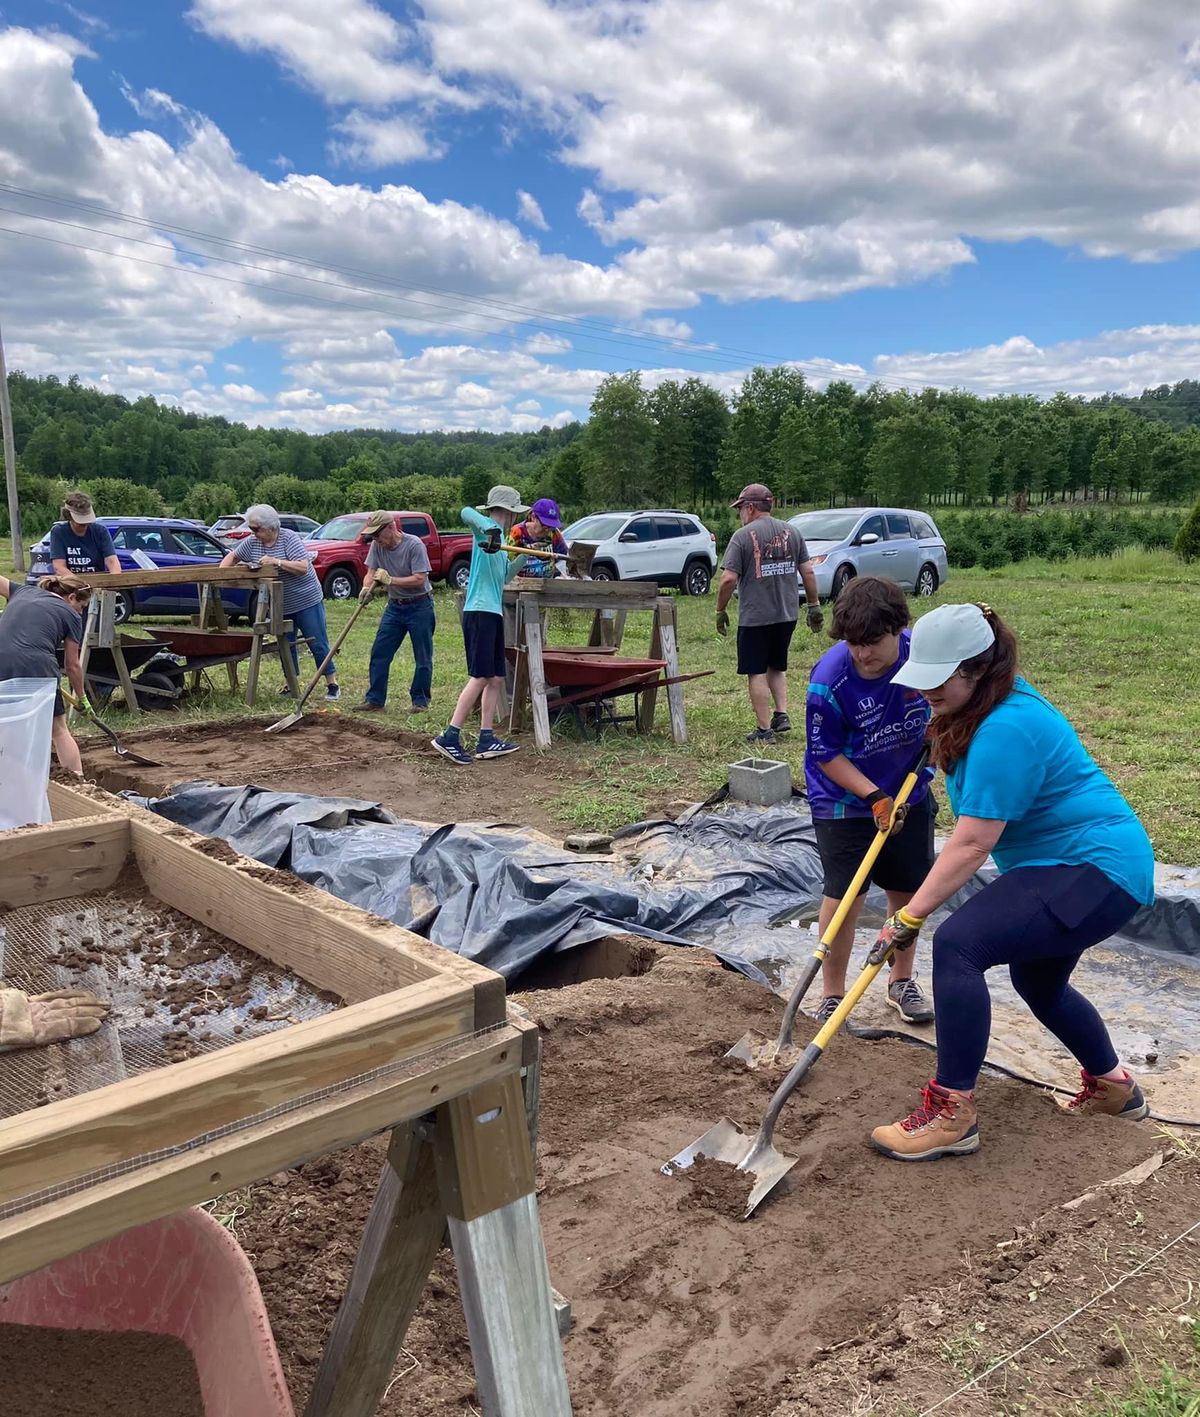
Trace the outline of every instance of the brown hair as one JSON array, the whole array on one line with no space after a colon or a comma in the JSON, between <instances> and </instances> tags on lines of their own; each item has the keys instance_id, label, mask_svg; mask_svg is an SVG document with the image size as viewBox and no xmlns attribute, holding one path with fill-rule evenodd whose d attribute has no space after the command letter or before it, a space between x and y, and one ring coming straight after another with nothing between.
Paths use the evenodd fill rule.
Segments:
<instances>
[{"instance_id":1,"label":"brown hair","mask_svg":"<svg viewBox=\"0 0 1200 1417\"><path fill-rule=\"evenodd\" d=\"M951 715L935 715L929 729L932 762L944 772L965 756L975 733L985 718L1011 693L1018 670L1018 649L1014 633L988 605L980 603L978 607L994 631L995 641L985 651L962 662L957 671L976 683L971 697L961 709Z\"/></svg>"},{"instance_id":2,"label":"brown hair","mask_svg":"<svg viewBox=\"0 0 1200 1417\"><path fill-rule=\"evenodd\" d=\"M910 623L911 617L906 596L897 583L887 577L862 576L852 579L835 601L830 634L833 639L846 641L852 645L869 645L890 634L896 634Z\"/></svg>"},{"instance_id":3,"label":"brown hair","mask_svg":"<svg viewBox=\"0 0 1200 1417\"><path fill-rule=\"evenodd\" d=\"M81 604L88 604L94 592L91 585L85 580L69 575L63 576L51 575L40 578L37 583L37 588L64 597L74 595Z\"/></svg>"}]
</instances>

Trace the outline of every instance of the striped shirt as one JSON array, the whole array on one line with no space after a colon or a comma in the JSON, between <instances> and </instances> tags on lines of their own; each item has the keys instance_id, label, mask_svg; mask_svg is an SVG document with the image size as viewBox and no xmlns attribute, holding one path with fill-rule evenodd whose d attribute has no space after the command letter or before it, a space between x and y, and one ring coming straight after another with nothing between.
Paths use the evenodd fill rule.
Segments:
<instances>
[{"instance_id":1,"label":"striped shirt","mask_svg":"<svg viewBox=\"0 0 1200 1417\"><path fill-rule=\"evenodd\" d=\"M322 602L323 594L320 584L312 567L310 554L299 534L287 528L281 528L274 544L269 548L254 534L239 541L234 552L234 560L257 567L264 556L289 561L305 561L307 570L298 574L285 571L279 572L283 590L283 615L288 616Z\"/></svg>"}]
</instances>

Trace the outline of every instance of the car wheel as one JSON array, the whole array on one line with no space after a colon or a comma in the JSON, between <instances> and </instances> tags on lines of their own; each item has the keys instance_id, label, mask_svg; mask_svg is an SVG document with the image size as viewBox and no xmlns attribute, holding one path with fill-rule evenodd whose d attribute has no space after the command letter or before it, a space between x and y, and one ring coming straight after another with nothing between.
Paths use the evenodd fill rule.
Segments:
<instances>
[{"instance_id":1,"label":"car wheel","mask_svg":"<svg viewBox=\"0 0 1200 1417\"><path fill-rule=\"evenodd\" d=\"M836 599L855 576L855 572L852 566L845 564L839 568L834 577L832 585L832 599Z\"/></svg>"},{"instance_id":2,"label":"car wheel","mask_svg":"<svg viewBox=\"0 0 1200 1417\"><path fill-rule=\"evenodd\" d=\"M686 594L690 596L699 596L706 595L710 589L712 576L710 568L705 562L697 560L689 563L685 568L683 579L683 586Z\"/></svg>"},{"instance_id":3,"label":"car wheel","mask_svg":"<svg viewBox=\"0 0 1200 1417\"><path fill-rule=\"evenodd\" d=\"M135 604L132 596L128 592L118 591L114 599L114 625L121 625L130 620L135 612Z\"/></svg>"},{"instance_id":4,"label":"car wheel","mask_svg":"<svg viewBox=\"0 0 1200 1417\"><path fill-rule=\"evenodd\" d=\"M464 557L453 562L446 579L450 586L457 591L466 591L468 585L470 573L470 564L469 559Z\"/></svg>"},{"instance_id":5,"label":"car wheel","mask_svg":"<svg viewBox=\"0 0 1200 1417\"><path fill-rule=\"evenodd\" d=\"M607 562L602 564L593 566L591 574L594 581L617 581L619 578L616 568Z\"/></svg>"},{"instance_id":6,"label":"car wheel","mask_svg":"<svg viewBox=\"0 0 1200 1417\"><path fill-rule=\"evenodd\" d=\"M919 572L916 583L916 595L923 597L933 596L938 587L938 577L936 569L930 564L926 563Z\"/></svg>"},{"instance_id":7,"label":"car wheel","mask_svg":"<svg viewBox=\"0 0 1200 1417\"><path fill-rule=\"evenodd\" d=\"M325 577L323 583L323 591L326 598L336 600L348 600L357 594L358 588L355 578L349 570L343 567L331 570Z\"/></svg>"}]
</instances>

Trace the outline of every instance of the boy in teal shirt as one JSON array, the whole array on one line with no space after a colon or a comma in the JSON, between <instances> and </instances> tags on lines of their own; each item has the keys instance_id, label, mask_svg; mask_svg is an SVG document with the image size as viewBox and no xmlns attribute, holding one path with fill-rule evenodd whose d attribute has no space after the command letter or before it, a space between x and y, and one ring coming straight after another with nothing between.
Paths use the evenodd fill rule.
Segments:
<instances>
[{"instance_id":1,"label":"boy in teal shirt","mask_svg":"<svg viewBox=\"0 0 1200 1417\"><path fill-rule=\"evenodd\" d=\"M483 507L462 509L462 520L472 531L474 542L462 624L469 677L458 699L449 726L431 742L434 749L456 765L469 765L474 757L491 758L515 752L519 745L496 737L492 726L506 671L506 664L502 598L505 583L524 568L526 557L510 558L500 547L511 527L529 512L512 486L493 486ZM461 745L461 730L478 702L480 707L481 730L473 754Z\"/></svg>"}]
</instances>

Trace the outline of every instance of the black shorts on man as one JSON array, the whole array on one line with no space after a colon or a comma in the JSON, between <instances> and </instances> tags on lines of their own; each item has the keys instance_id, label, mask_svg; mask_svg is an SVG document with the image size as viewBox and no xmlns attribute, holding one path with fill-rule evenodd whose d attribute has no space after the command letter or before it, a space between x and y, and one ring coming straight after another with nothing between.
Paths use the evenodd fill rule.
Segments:
<instances>
[{"instance_id":1,"label":"black shorts on man","mask_svg":"<svg viewBox=\"0 0 1200 1417\"><path fill-rule=\"evenodd\" d=\"M493 678L504 677L506 670L504 627L503 616L486 611L467 611L462 614L462 626L468 673L472 678Z\"/></svg>"},{"instance_id":2,"label":"black shorts on man","mask_svg":"<svg viewBox=\"0 0 1200 1417\"><path fill-rule=\"evenodd\" d=\"M860 891L865 892L869 881L885 891L913 894L923 882L934 862L934 824L937 808L931 793L911 807L901 831L885 843ZM813 823L824 876L823 895L838 900L844 896L877 833L874 817L868 815L842 818L816 818Z\"/></svg>"},{"instance_id":3,"label":"black shorts on man","mask_svg":"<svg viewBox=\"0 0 1200 1417\"><path fill-rule=\"evenodd\" d=\"M773 672L785 672L788 667L788 651L796 626L796 620L737 627L737 674L744 676L755 676Z\"/></svg>"}]
</instances>

